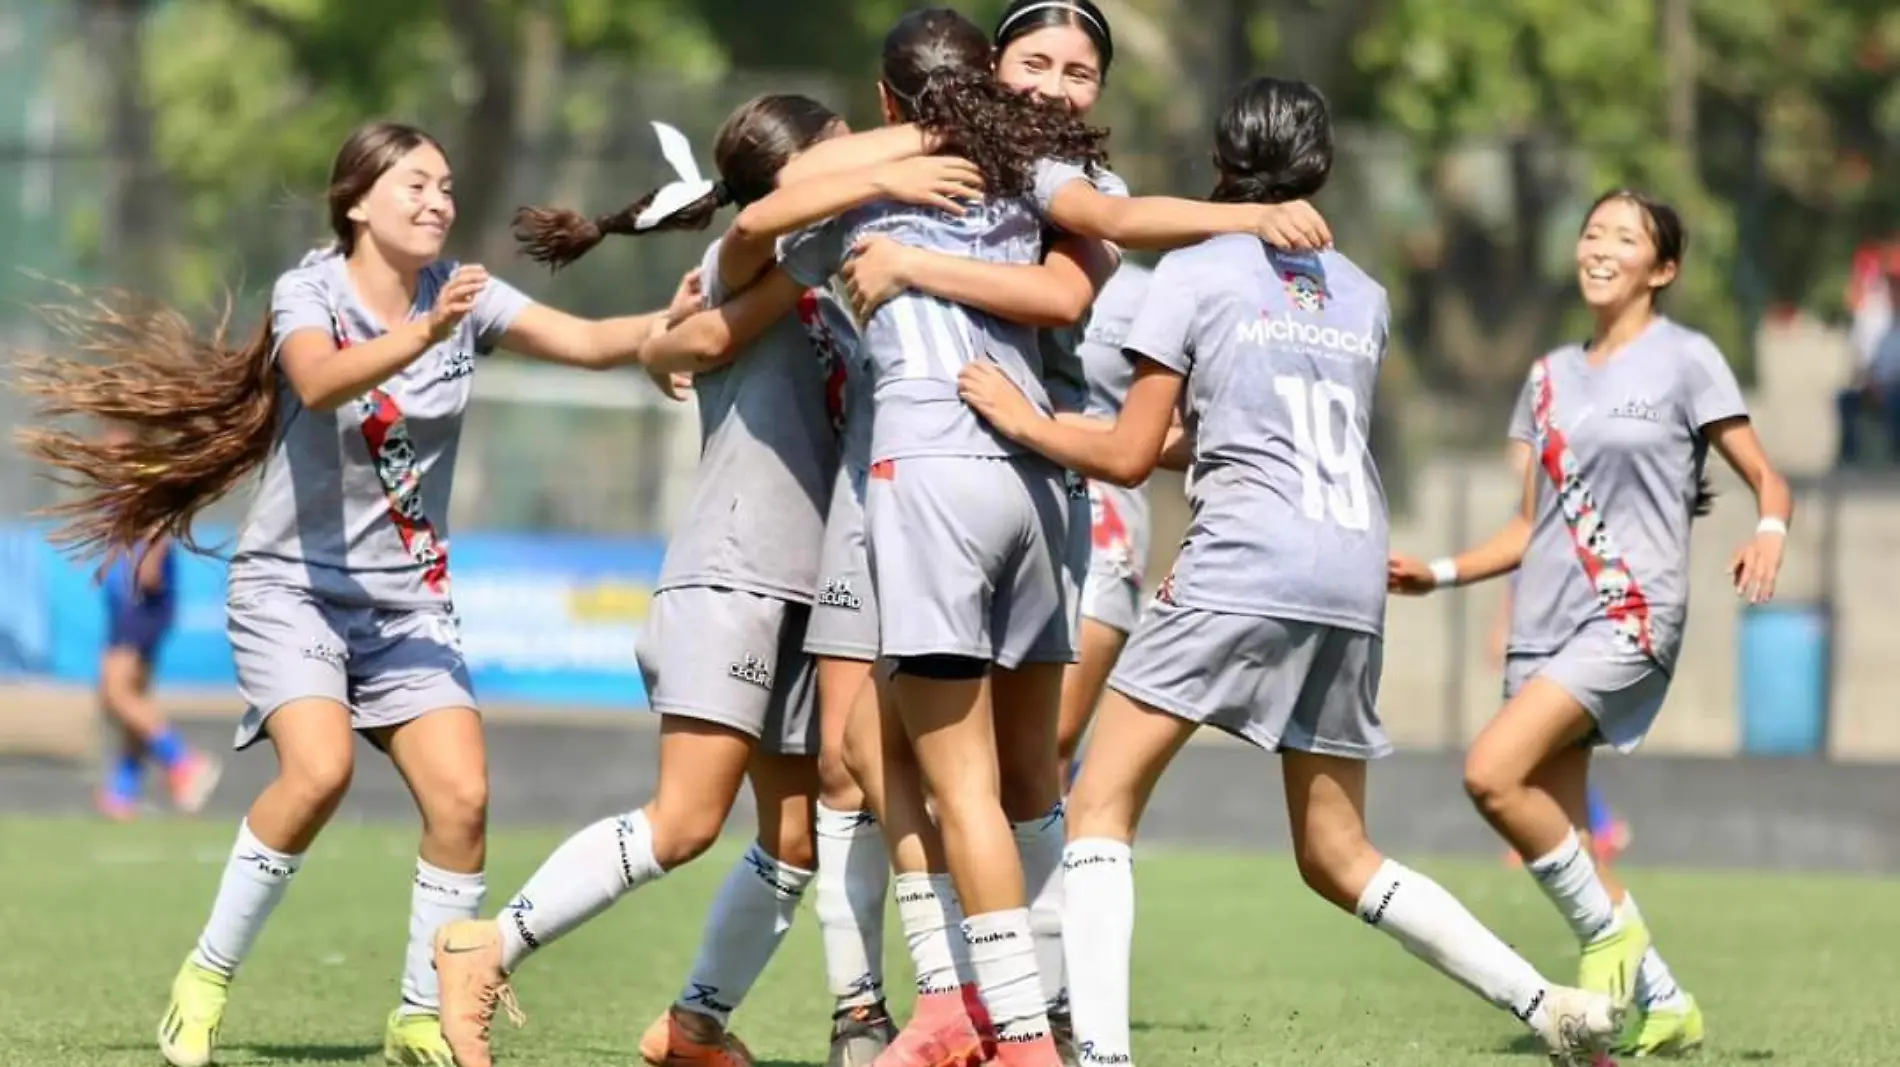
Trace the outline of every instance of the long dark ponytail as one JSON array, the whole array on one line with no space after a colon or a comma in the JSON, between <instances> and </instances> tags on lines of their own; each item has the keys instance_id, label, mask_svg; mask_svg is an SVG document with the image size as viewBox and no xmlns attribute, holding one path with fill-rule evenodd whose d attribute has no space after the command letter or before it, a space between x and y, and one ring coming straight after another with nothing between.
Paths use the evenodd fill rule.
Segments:
<instances>
[{"instance_id":1,"label":"long dark ponytail","mask_svg":"<svg viewBox=\"0 0 1900 1067\"><path fill-rule=\"evenodd\" d=\"M733 204L744 206L773 192L778 173L791 158L824 137L841 120L829 108L812 98L796 94L769 94L756 97L737 108L722 124L714 142L714 160L720 176L709 192L642 229L637 222L661 190L653 190L617 211L590 219L574 210L524 206L516 211L513 234L525 255L556 270L578 260L609 235L635 235L655 232L706 229L722 207Z\"/></svg>"}]
</instances>

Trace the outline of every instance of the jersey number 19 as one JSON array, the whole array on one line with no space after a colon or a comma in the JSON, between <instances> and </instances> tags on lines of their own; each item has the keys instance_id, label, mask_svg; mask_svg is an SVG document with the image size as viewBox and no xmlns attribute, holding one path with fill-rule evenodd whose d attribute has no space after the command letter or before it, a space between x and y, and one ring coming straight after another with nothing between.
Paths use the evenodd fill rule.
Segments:
<instances>
[{"instance_id":1,"label":"jersey number 19","mask_svg":"<svg viewBox=\"0 0 1900 1067\"><path fill-rule=\"evenodd\" d=\"M1286 403L1292 427L1297 463L1302 482L1302 509L1308 518L1317 522L1329 519L1345 529L1364 531L1370 528L1369 501L1364 473L1365 441L1355 428L1357 399L1352 390L1335 382L1282 375L1274 380L1275 390Z\"/></svg>"}]
</instances>

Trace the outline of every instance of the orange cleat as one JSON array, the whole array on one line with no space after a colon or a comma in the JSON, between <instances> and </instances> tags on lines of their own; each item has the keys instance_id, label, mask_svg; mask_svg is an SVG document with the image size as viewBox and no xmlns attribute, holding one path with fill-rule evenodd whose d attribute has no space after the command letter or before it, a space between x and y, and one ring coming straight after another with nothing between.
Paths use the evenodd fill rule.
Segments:
<instances>
[{"instance_id":1,"label":"orange cleat","mask_svg":"<svg viewBox=\"0 0 1900 1067\"><path fill-rule=\"evenodd\" d=\"M744 1043L709 1017L672 1008L650 1026L641 1039L639 1049L643 1060L652 1067L753 1067L753 1058ZM682 1024L682 1016L692 1016Z\"/></svg>"}]
</instances>

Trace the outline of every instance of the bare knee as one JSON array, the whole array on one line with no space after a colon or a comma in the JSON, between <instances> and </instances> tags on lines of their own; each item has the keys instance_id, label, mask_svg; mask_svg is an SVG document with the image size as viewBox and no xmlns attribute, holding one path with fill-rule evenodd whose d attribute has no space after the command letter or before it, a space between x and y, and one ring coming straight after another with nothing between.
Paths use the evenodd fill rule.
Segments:
<instances>
[{"instance_id":1,"label":"bare knee","mask_svg":"<svg viewBox=\"0 0 1900 1067\"><path fill-rule=\"evenodd\" d=\"M1099 778L1093 782L1086 770L1078 778L1065 803L1065 814L1069 839L1102 838L1126 841L1133 840L1137 815L1136 800L1123 789L1103 786Z\"/></svg>"},{"instance_id":2,"label":"bare knee","mask_svg":"<svg viewBox=\"0 0 1900 1067\"><path fill-rule=\"evenodd\" d=\"M292 802L301 811L326 815L335 809L347 793L353 776L354 756L349 747L340 746L332 750L313 752L300 752L283 760L278 779Z\"/></svg>"},{"instance_id":3,"label":"bare knee","mask_svg":"<svg viewBox=\"0 0 1900 1067\"><path fill-rule=\"evenodd\" d=\"M1463 778L1465 791L1479 811L1488 817L1495 816L1510 806L1513 799L1524 787L1524 781L1493 761L1486 759L1481 752L1474 752L1466 761Z\"/></svg>"},{"instance_id":4,"label":"bare knee","mask_svg":"<svg viewBox=\"0 0 1900 1067\"><path fill-rule=\"evenodd\" d=\"M816 847L813 824L809 821L800 822L786 819L769 828L762 826L759 838L760 845L780 863L806 871L815 870L817 865Z\"/></svg>"},{"instance_id":5,"label":"bare knee","mask_svg":"<svg viewBox=\"0 0 1900 1067\"><path fill-rule=\"evenodd\" d=\"M648 807L648 815L652 827L655 859L663 870L669 871L692 861L705 853L717 840L727 814L727 809L709 810L704 807L687 810L676 810L656 803Z\"/></svg>"},{"instance_id":6,"label":"bare knee","mask_svg":"<svg viewBox=\"0 0 1900 1067\"><path fill-rule=\"evenodd\" d=\"M419 798L427 835L463 846L480 841L485 837L488 796L488 782L485 774L474 773L447 779L432 784L426 797Z\"/></svg>"},{"instance_id":7,"label":"bare knee","mask_svg":"<svg viewBox=\"0 0 1900 1067\"><path fill-rule=\"evenodd\" d=\"M850 763L847 743L821 750L818 761L820 796L827 806L837 810L855 810L863 806L863 794Z\"/></svg>"},{"instance_id":8,"label":"bare knee","mask_svg":"<svg viewBox=\"0 0 1900 1067\"><path fill-rule=\"evenodd\" d=\"M1379 856L1363 832L1336 832L1303 835L1295 841L1296 864L1303 882L1318 895L1350 909L1357 900L1358 891L1376 868Z\"/></svg>"},{"instance_id":9,"label":"bare knee","mask_svg":"<svg viewBox=\"0 0 1900 1067\"><path fill-rule=\"evenodd\" d=\"M1061 793L1057 764L1049 760L1046 753L1036 753L1034 759L1005 759L1000 778L1000 800L1005 812L1013 822L1023 822L1044 817L1060 799Z\"/></svg>"},{"instance_id":10,"label":"bare knee","mask_svg":"<svg viewBox=\"0 0 1900 1067\"><path fill-rule=\"evenodd\" d=\"M907 749L897 746L886 752L877 730L847 730L839 762L855 787L857 782L875 773L885 764L900 764L913 759ZM821 755L821 776L824 772Z\"/></svg>"}]
</instances>

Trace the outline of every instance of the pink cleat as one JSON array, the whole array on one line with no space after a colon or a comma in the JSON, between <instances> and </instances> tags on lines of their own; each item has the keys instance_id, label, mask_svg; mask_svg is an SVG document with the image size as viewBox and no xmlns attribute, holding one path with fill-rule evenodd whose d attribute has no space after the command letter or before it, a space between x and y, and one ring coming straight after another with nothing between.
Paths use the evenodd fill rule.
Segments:
<instances>
[{"instance_id":1,"label":"pink cleat","mask_svg":"<svg viewBox=\"0 0 1900 1067\"><path fill-rule=\"evenodd\" d=\"M195 814L202 810L219 781L222 771L221 762L214 757L194 751L182 762L168 772L168 782L173 802L179 811L189 814Z\"/></svg>"},{"instance_id":2,"label":"pink cleat","mask_svg":"<svg viewBox=\"0 0 1900 1067\"><path fill-rule=\"evenodd\" d=\"M977 1067L990 1061L997 1053L997 1047L987 1028L978 1022L987 1018L974 987L962 987L952 992L919 994L911 1018L894 1040L872 1063L872 1067Z\"/></svg>"}]
</instances>

